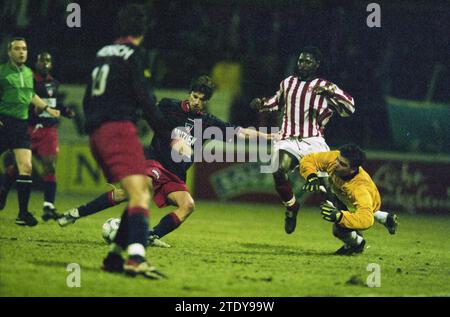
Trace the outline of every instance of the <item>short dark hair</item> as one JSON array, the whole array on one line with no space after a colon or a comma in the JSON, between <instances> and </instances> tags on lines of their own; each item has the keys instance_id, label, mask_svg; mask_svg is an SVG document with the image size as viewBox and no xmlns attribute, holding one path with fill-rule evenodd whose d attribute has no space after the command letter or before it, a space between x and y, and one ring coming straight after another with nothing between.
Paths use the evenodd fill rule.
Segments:
<instances>
[{"instance_id":1,"label":"short dark hair","mask_svg":"<svg viewBox=\"0 0 450 317\"><path fill-rule=\"evenodd\" d=\"M305 46L301 51L301 53L307 53L313 55L314 59L321 64L323 56L322 53L318 47L312 46Z\"/></svg>"},{"instance_id":2,"label":"short dark hair","mask_svg":"<svg viewBox=\"0 0 450 317\"><path fill-rule=\"evenodd\" d=\"M143 5L135 4L129 4L121 9L118 14L119 36L138 36L145 35L148 27L148 19L146 9Z\"/></svg>"},{"instance_id":3,"label":"short dark hair","mask_svg":"<svg viewBox=\"0 0 450 317\"><path fill-rule=\"evenodd\" d=\"M204 100L208 100L211 98L216 86L212 79L208 76L207 75L203 75L191 81L190 90L191 92L194 91L203 93L205 95Z\"/></svg>"},{"instance_id":4,"label":"short dark hair","mask_svg":"<svg viewBox=\"0 0 450 317\"><path fill-rule=\"evenodd\" d=\"M12 43L15 41L25 41L26 43L26 39L23 37L13 37L13 38L9 40L8 45L8 51L11 50L12 46Z\"/></svg>"},{"instance_id":5,"label":"short dark hair","mask_svg":"<svg viewBox=\"0 0 450 317\"><path fill-rule=\"evenodd\" d=\"M36 56L36 60L38 60L44 55L49 55L51 59L52 57L52 55L47 51L43 51L41 52Z\"/></svg>"},{"instance_id":6,"label":"short dark hair","mask_svg":"<svg viewBox=\"0 0 450 317\"><path fill-rule=\"evenodd\" d=\"M351 168L357 168L363 164L366 158L365 154L357 145L353 144L348 144L341 146L339 149L341 155L349 161L350 167Z\"/></svg>"}]
</instances>

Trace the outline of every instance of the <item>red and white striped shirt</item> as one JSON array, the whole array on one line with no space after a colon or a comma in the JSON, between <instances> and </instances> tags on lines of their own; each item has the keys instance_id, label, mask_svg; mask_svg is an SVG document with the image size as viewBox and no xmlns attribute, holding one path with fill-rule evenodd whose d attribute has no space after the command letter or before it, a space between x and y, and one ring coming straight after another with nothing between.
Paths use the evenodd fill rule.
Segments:
<instances>
[{"instance_id":1,"label":"red and white striped shirt","mask_svg":"<svg viewBox=\"0 0 450 317\"><path fill-rule=\"evenodd\" d=\"M303 81L295 76L289 76L280 83L280 88L275 95L270 98L263 104L262 111L275 111L279 109L280 99L283 96L285 106L281 131L282 140L291 137L298 137L305 138L317 136L323 136L323 128L336 110L343 117L348 116L355 111L353 98L345 92L332 83L323 79L317 78L310 81ZM332 85L336 96L332 99L339 101L333 105L326 97L314 93L313 90L316 86L324 86L326 85Z\"/></svg>"}]
</instances>

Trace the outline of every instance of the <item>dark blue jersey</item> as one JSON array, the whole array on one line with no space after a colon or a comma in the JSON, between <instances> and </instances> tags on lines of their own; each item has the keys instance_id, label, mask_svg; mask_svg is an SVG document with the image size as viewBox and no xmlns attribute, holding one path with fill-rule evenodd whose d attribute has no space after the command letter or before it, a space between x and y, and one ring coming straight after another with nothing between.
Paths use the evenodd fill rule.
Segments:
<instances>
[{"instance_id":1,"label":"dark blue jersey","mask_svg":"<svg viewBox=\"0 0 450 317\"><path fill-rule=\"evenodd\" d=\"M45 78L35 72L34 77L34 85L36 94L50 107L60 110L62 115L65 115L67 112L67 108L63 106L60 102L60 97L58 94L59 82L50 75ZM35 107L31 105L29 112L29 125L36 126L34 125L40 124L45 127L51 127L57 125L59 121L58 118L53 117L45 111L40 114L36 114Z\"/></svg>"},{"instance_id":2,"label":"dark blue jersey","mask_svg":"<svg viewBox=\"0 0 450 317\"><path fill-rule=\"evenodd\" d=\"M206 129L210 127L216 127L220 129L223 141L227 141L233 139L239 128L225 122L210 114L203 112L194 111L189 109L188 102L179 100L164 98L159 103L159 108L168 124L178 128L172 129L172 137L183 139L191 147L194 154L194 147L201 147L206 140L202 136ZM155 135L147 151L147 159L157 160L168 170L176 175L185 182L186 180L186 172L193 163L193 158L181 161L174 161L172 155L172 149L171 145L173 138L160 135ZM218 138L217 134L208 139L214 138Z\"/></svg>"},{"instance_id":3,"label":"dark blue jersey","mask_svg":"<svg viewBox=\"0 0 450 317\"><path fill-rule=\"evenodd\" d=\"M152 93L150 78L146 70L143 51L138 47L128 42L117 41L115 44L105 46L97 52L95 63L92 73L87 86L83 102L83 106L86 120L86 131L90 134L104 123L114 121L131 121L135 123L141 116L145 117L150 125L157 134L161 129L168 130L169 128L164 125L164 121L161 114L157 111L156 104L156 99Z\"/></svg>"}]
</instances>

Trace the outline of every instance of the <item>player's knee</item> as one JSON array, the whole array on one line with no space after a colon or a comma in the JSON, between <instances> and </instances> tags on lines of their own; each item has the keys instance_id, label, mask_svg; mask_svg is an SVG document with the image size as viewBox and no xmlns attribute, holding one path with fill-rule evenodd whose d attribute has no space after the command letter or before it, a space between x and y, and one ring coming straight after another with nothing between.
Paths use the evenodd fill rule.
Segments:
<instances>
[{"instance_id":1,"label":"player's knee","mask_svg":"<svg viewBox=\"0 0 450 317\"><path fill-rule=\"evenodd\" d=\"M339 238L339 233L338 229L336 225L333 225L332 229L332 233L334 237Z\"/></svg>"},{"instance_id":2,"label":"player's knee","mask_svg":"<svg viewBox=\"0 0 450 317\"><path fill-rule=\"evenodd\" d=\"M131 191L129 191L129 201L130 205L137 205L142 207L143 208L148 208L148 205L150 201L150 194L147 188L144 189L135 189Z\"/></svg>"},{"instance_id":3,"label":"player's knee","mask_svg":"<svg viewBox=\"0 0 450 317\"><path fill-rule=\"evenodd\" d=\"M290 164L285 162L283 162L279 165L278 172L285 174L287 174L290 170Z\"/></svg>"},{"instance_id":4,"label":"player's knee","mask_svg":"<svg viewBox=\"0 0 450 317\"><path fill-rule=\"evenodd\" d=\"M146 190L143 191L140 196L143 202L147 207L150 202L150 193L146 187Z\"/></svg>"},{"instance_id":5,"label":"player's knee","mask_svg":"<svg viewBox=\"0 0 450 317\"><path fill-rule=\"evenodd\" d=\"M123 184L123 188L127 191L130 198L138 196L149 195L149 192L147 180L143 178L135 178Z\"/></svg>"},{"instance_id":6,"label":"player's knee","mask_svg":"<svg viewBox=\"0 0 450 317\"><path fill-rule=\"evenodd\" d=\"M338 225L334 224L332 230L333 235L337 238L340 239L344 238L349 234L349 230Z\"/></svg>"},{"instance_id":7,"label":"player's knee","mask_svg":"<svg viewBox=\"0 0 450 317\"><path fill-rule=\"evenodd\" d=\"M187 200L183 202L183 203L180 207L181 214L179 215L181 220L184 221L188 216L192 214L195 209L195 204L192 198L191 198Z\"/></svg>"},{"instance_id":8,"label":"player's knee","mask_svg":"<svg viewBox=\"0 0 450 317\"><path fill-rule=\"evenodd\" d=\"M20 164L18 164L18 170L20 175L31 175L32 171L32 163L30 162L23 162Z\"/></svg>"},{"instance_id":9,"label":"player's knee","mask_svg":"<svg viewBox=\"0 0 450 317\"><path fill-rule=\"evenodd\" d=\"M195 204L193 200L192 199L188 201L187 201L185 205L185 209L189 215L190 214L195 210Z\"/></svg>"},{"instance_id":10,"label":"player's knee","mask_svg":"<svg viewBox=\"0 0 450 317\"><path fill-rule=\"evenodd\" d=\"M279 171L286 174L287 173L288 173L294 168L297 163L298 165L298 161L288 153L283 151L280 154L278 170Z\"/></svg>"},{"instance_id":11,"label":"player's knee","mask_svg":"<svg viewBox=\"0 0 450 317\"><path fill-rule=\"evenodd\" d=\"M290 166L281 166L280 168L280 172L281 172L285 175L286 175L291 171Z\"/></svg>"}]
</instances>

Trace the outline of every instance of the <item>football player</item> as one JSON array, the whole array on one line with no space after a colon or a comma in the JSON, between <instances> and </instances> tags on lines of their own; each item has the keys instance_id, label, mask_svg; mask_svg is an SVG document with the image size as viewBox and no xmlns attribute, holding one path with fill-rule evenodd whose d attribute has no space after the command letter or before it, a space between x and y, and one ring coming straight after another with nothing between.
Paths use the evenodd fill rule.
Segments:
<instances>
[{"instance_id":1,"label":"football player","mask_svg":"<svg viewBox=\"0 0 450 317\"><path fill-rule=\"evenodd\" d=\"M275 111L283 108L283 120L281 128L281 139L274 144L273 157L275 171L273 175L276 190L286 208L285 217L285 232L291 234L296 229L296 219L300 206L293 192L291 182L288 175L292 170L298 166L300 161L305 155L316 152L322 152L330 150L324 139L324 127L336 111L341 117L347 117L355 111L355 106L353 98L334 84L318 76L318 69L322 62L322 52L316 47L304 47L298 57L296 73L283 80L280 84L280 88L275 95L269 98L254 98L249 106L259 111Z\"/></svg>"},{"instance_id":2,"label":"football player","mask_svg":"<svg viewBox=\"0 0 450 317\"><path fill-rule=\"evenodd\" d=\"M28 130L31 140L31 147L33 154L43 163L44 197L42 220L47 221L51 219L56 220L58 216L54 205L56 194L56 161L59 150L58 135L58 118L54 118L45 112L37 114L34 108L29 108ZM35 91L49 107L59 110L61 115L67 118L74 118L75 112L71 109L61 104L58 99L59 81L54 78L50 73L53 67L53 63L52 56L47 52L38 53L35 66L34 79ZM3 187L0 193L0 209L4 208L9 190L16 177L13 158L5 158L9 163L6 167L6 172L4 176Z\"/></svg>"},{"instance_id":3,"label":"football player","mask_svg":"<svg viewBox=\"0 0 450 317\"><path fill-rule=\"evenodd\" d=\"M150 193L147 184L145 154L138 136L136 122L144 115L155 134L171 132L156 105L155 98L149 93L151 84L145 71L143 50L139 49L149 24L145 7L135 4L130 4L119 10L118 19L120 36L113 44L104 46L97 52L95 62L84 97L83 104L86 121L86 130L89 135L91 152L103 171L108 181L112 183L120 182L129 198L127 205L122 215L121 222L111 250L103 262L103 270L110 272L124 272L130 275L140 275L152 279L159 279L164 277L146 258ZM121 252L126 250L128 257L126 261L121 257Z\"/></svg>"},{"instance_id":4,"label":"football player","mask_svg":"<svg viewBox=\"0 0 450 317\"><path fill-rule=\"evenodd\" d=\"M319 171L326 171L329 176L329 186L338 199L334 201L328 200L320 206L323 219L333 223L333 235L344 242L343 246L334 253L338 255L351 255L363 252L366 242L360 231L369 229L374 224L374 214L379 210L381 203L380 195L376 186L369 175L361 166L365 159L365 153L357 146L349 144L341 147L338 151L320 152L307 155L301 160L300 173L306 180L303 190L309 191L319 191L321 184L318 177ZM393 221L392 227L397 227L397 216L386 213L385 221Z\"/></svg>"},{"instance_id":5,"label":"football player","mask_svg":"<svg viewBox=\"0 0 450 317\"><path fill-rule=\"evenodd\" d=\"M193 155L196 144L202 145L207 139L198 139L196 135L202 135L205 130L211 127L215 127L222 131L223 136L231 136L227 131L231 128L234 132L231 138L235 135L242 138L254 138L261 137L270 141L272 136L258 131L234 126L217 118L210 114L204 112L206 104L213 94L215 85L209 76L200 76L191 82L189 97L187 100L163 99L159 102L159 108L170 125L178 127L172 133L178 138L174 139L166 136L155 135L147 152L146 171L148 186L153 192L153 199L159 208L174 205L176 209L164 217L160 221L149 233L149 245L164 247L171 247L159 239L171 232L183 223L194 210L194 201L185 184L187 171L193 163ZM116 189L103 194L89 203L67 211L58 221L62 227L75 222L79 217L84 217L115 205L127 199L126 193L121 189ZM190 158L178 162L173 159L173 150L186 156ZM231 141L226 138L222 141Z\"/></svg>"},{"instance_id":6,"label":"football player","mask_svg":"<svg viewBox=\"0 0 450 317\"><path fill-rule=\"evenodd\" d=\"M0 154L7 150L12 151L15 160L17 164L18 176L16 182L19 206L19 212L15 222L17 225L26 226L34 226L38 224L38 221L28 209L32 183L31 172L32 174L32 154L30 137L27 130L28 126L29 108L30 104L33 104L35 109L40 113L46 113L50 116L56 118L60 116L60 111L53 108L38 96L34 90L33 72L25 64L27 60L28 52L27 44L25 38L13 38L8 43L8 52L9 60L7 63L0 65Z\"/></svg>"}]
</instances>

